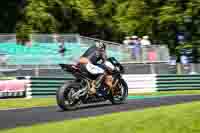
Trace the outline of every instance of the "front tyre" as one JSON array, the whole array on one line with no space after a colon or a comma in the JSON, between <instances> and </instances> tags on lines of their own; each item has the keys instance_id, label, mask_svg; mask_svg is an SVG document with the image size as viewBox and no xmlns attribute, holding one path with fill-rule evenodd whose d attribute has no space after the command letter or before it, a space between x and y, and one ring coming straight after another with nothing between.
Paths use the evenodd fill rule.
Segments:
<instances>
[{"instance_id":1,"label":"front tyre","mask_svg":"<svg viewBox=\"0 0 200 133\"><path fill-rule=\"evenodd\" d=\"M112 104L121 104L125 102L128 96L128 86L125 80L124 79L120 79L120 80L117 85L117 88L115 88L117 92L118 93L116 93L111 96L110 95L110 100Z\"/></svg>"},{"instance_id":2,"label":"front tyre","mask_svg":"<svg viewBox=\"0 0 200 133\"><path fill-rule=\"evenodd\" d=\"M78 104L78 100L72 97L74 93L76 93L78 90L78 88L77 88L71 84L66 83L60 87L57 91L56 96L57 103L59 107L63 110L73 110L77 108Z\"/></svg>"}]
</instances>

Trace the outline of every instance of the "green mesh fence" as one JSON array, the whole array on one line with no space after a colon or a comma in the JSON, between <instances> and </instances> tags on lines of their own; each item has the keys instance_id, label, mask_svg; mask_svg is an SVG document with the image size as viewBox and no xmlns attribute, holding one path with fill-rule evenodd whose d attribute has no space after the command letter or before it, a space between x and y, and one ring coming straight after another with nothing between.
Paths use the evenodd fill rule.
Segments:
<instances>
[{"instance_id":1,"label":"green mesh fence","mask_svg":"<svg viewBox=\"0 0 200 133\"><path fill-rule=\"evenodd\" d=\"M1 53L0 63L4 63L7 65L47 65L49 64L54 65L62 63L74 63L84 52L90 46L95 44L96 39L85 37L80 36L76 34L63 34L59 35L45 34L35 34L31 36L32 45L27 46L18 44L17 43L14 35L7 35L0 36L0 55ZM157 55L154 61L161 62L167 62L169 58L168 48L164 46L160 46L142 47L139 54L136 59L133 54L134 54L134 48L132 48L112 42L104 41L107 45L108 49L107 50L108 56L112 56L116 58L121 62L127 62L138 63L149 62L148 51L153 49ZM64 55L60 55L59 51L60 39L64 40L64 44L66 51Z\"/></svg>"}]
</instances>

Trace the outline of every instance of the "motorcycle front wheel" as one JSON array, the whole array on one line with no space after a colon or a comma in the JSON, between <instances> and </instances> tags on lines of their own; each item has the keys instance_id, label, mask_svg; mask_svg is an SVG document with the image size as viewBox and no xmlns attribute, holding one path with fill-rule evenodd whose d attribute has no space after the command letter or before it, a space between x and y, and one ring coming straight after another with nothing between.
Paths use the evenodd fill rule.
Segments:
<instances>
[{"instance_id":1,"label":"motorcycle front wheel","mask_svg":"<svg viewBox=\"0 0 200 133\"><path fill-rule=\"evenodd\" d=\"M125 80L124 79L120 79L120 80L117 85L116 87L117 87L115 91L117 91L117 93L113 94L109 93L111 94L110 99L111 103L114 104L121 104L125 102L128 96L128 86Z\"/></svg>"}]
</instances>

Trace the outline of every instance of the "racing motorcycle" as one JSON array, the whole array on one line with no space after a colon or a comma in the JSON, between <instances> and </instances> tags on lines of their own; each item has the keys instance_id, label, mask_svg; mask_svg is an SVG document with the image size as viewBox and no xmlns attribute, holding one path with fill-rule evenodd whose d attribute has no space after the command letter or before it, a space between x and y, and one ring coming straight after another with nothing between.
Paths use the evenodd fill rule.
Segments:
<instances>
[{"instance_id":1,"label":"racing motorcycle","mask_svg":"<svg viewBox=\"0 0 200 133\"><path fill-rule=\"evenodd\" d=\"M128 87L126 82L122 77L123 72L124 74L124 69L122 65L113 57L111 57L106 60L105 66L106 66L105 70L108 74L112 75L112 88L107 89L109 88L105 85L105 77L101 79L100 86L95 90L99 90L96 92L100 94L101 95L90 95L89 91L93 84L93 80L94 82L98 76L99 75L92 75L88 72L82 71L80 65L68 64L60 64L61 68L65 71L72 74L75 78L75 79L70 81L66 81L57 91L56 96L58 106L63 110L70 110L77 109L77 107L81 104L89 104L93 103L104 102L108 100L113 104L121 104L125 102L127 98L128 94Z\"/></svg>"}]
</instances>

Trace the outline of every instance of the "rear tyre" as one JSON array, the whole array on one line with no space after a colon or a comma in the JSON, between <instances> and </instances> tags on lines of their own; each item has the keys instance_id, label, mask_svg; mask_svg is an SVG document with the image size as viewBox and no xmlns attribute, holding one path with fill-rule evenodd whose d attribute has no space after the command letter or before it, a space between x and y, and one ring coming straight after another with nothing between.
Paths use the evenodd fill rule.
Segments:
<instances>
[{"instance_id":1,"label":"rear tyre","mask_svg":"<svg viewBox=\"0 0 200 133\"><path fill-rule=\"evenodd\" d=\"M111 95L110 98L111 103L114 104L121 104L125 102L128 96L128 86L124 79L120 79L119 83L117 85L119 93L115 95Z\"/></svg>"},{"instance_id":2,"label":"rear tyre","mask_svg":"<svg viewBox=\"0 0 200 133\"><path fill-rule=\"evenodd\" d=\"M78 91L78 88L72 84L65 83L65 84L60 87L57 91L56 96L57 103L60 108L65 111L66 110L72 110L77 109L78 103L79 100L76 99L71 96Z\"/></svg>"}]
</instances>

